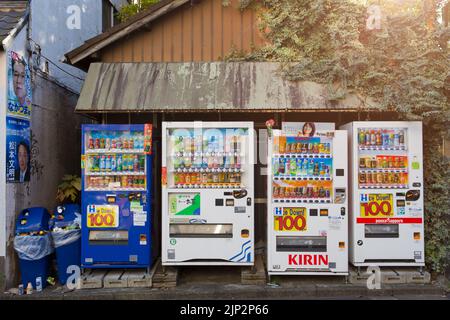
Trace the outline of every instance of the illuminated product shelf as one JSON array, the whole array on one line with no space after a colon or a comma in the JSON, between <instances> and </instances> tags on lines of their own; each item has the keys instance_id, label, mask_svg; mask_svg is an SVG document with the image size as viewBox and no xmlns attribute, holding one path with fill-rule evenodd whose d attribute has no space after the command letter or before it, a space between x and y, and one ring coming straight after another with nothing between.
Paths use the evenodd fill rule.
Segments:
<instances>
[{"instance_id":1,"label":"illuminated product shelf","mask_svg":"<svg viewBox=\"0 0 450 320\"><path fill-rule=\"evenodd\" d=\"M171 157L204 157L211 156L209 157L226 156L235 156L246 157L245 153L233 152L209 152L211 153L205 152L178 152L171 154Z\"/></svg>"},{"instance_id":2,"label":"illuminated product shelf","mask_svg":"<svg viewBox=\"0 0 450 320\"><path fill-rule=\"evenodd\" d=\"M273 201L273 203L332 203L332 202L331 198L306 198L302 199L296 198L274 198Z\"/></svg>"},{"instance_id":3,"label":"illuminated product shelf","mask_svg":"<svg viewBox=\"0 0 450 320\"><path fill-rule=\"evenodd\" d=\"M369 185L359 185L359 188L362 189L406 189L410 187L407 185L388 185L376 184L373 184Z\"/></svg>"},{"instance_id":4,"label":"illuminated product shelf","mask_svg":"<svg viewBox=\"0 0 450 320\"><path fill-rule=\"evenodd\" d=\"M88 176L144 176L146 175L145 172L86 172L85 175Z\"/></svg>"},{"instance_id":5,"label":"illuminated product shelf","mask_svg":"<svg viewBox=\"0 0 450 320\"><path fill-rule=\"evenodd\" d=\"M86 154L140 154L144 153L144 149L88 149L87 151L86 149Z\"/></svg>"},{"instance_id":6,"label":"illuminated product shelf","mask_svg":"<svg viewBox=\"0 0 450 320\"><path fill-rule=\"evenodd\" d=\"M208 169L200 168L190 168L185 170L187 171L183 171L186 169L182 168L184 169L174 169L169 172L182 174L185 173L185 174L190 173L245 173L244 169L228 169L224 168L212 169L206 168Z\"/></svg>"},{"instance_id":7,"label":"illuminated product shelf","mask_svg":"<svg viewBox=\"0 0 450 320\"><path fill-rule=\"evenodd\" d=\"M407 147L405 146L359 146L359 150L362 151L407 151Z\"/></svg>"},{"instance_id":8,"label":"illuminated product shelf","mask_svg":"<svg viewBox=\"0 0 450 320\"><path fill-rule=\"evenodd\" d=\"M361 168L358 170L362 173L372 173L374 172L379 173L377 172L384 173L408 173L408 169L404 168L386 168L380 169L370 168L372 169L365 168Z\"/></svg>"},{"instance_id":9,"label":"illuminated product shelf","mask_svg":"<svg viewBox=\"0 0 450 320\"><path fill-rule=\"evenodd\" d=\"M206 185L198 184L186 184L182 185L179 185L171 186L170 189L234 189L238 188L241 189L245 189L245 186L244 186L240 184L226 184L222 185L216 184L217 185L211 184Z\"/></svg>"},{"instance_id":10,"label":"illuminated product shelf","mask_svg":"<svg viewBox=\"0 0 450 320\"><path fill-rule=\"evenodd\" d=\"M303 177L285 176L275 176L274 175L273 180L278 181L286 180L289 181L330 181L333 179L330 177L319 177L311 176Z\"/></svg>"},{"instance_id":11,"label":"illuminated product shelf","mask_svg":"<svg viewBox=\"0 0 450 320\"><path fill-rule=\"evenodd\" d=\"M319 158L323 159L332 158L332 155L330 154L321 154L301 153L284 153L282 154L275 154L274 153L273 158Z\"/></svg>"},{"instance_id":12,"label":"illuminated product shelf","mask_svg":"<svg viewBox=\"0 0 450 320\"><path fill-rule=\"evenodd\" d=\"M144 188L86 188L85 191L90 192L99 191L97 192L112 191L124 191L122 192L131 191L140 191L144 192L147 190Z\"/></svg>"}]
</instances>

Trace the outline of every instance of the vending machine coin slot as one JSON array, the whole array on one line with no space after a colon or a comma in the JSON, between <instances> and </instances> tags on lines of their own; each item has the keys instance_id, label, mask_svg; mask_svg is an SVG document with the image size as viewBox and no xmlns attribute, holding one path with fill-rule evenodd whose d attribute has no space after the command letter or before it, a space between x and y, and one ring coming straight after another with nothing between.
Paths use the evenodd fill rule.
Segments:
<instances>
[{"instance_id":1,"label":"vending machine coin slot","mask_svg":"<svg viewBox=\"0 0 450 320\"><path fill-rule=\"evenodd\" d=\"M247 206L251 206L252 204L252 199L251 198L247 198Z\"/></svg>"},{"instance_id":2,"label":"vending machine coin slot","mask_svg":"<svg viewBox=\"0 0 450 320\"><path fill-rule=\"evenodd\" d=\"M341 210L341 216L345 216L346 215L346 211L345 207L342 207Z\"/></svg>"},{"instance_id":3,"label":"vending machine coin slot","mask_svg":"<svg viewBox=\"0 0 450 320\"><path fill-rule=\"evenodd\" d=\"M235 190L237 191L233 191L233 197L237 199L241 199L247 196L248 193L247 190Z\"/></svg>"},{"instance_id":4,"label":"vending machine coin slot","mask_svg":"<svg viewBox=\"0 0 450 320\"><path fill-rule=\"evenodd\" d=\"M106 195L107 201L107 203L114 204L112 203L116 203L116 195Z\"/></svg>"},{"instance_id":5,"label":"vending machine coin slot","mask_svg":"<svg viewBox=\"0 0 450 320\"><path fill-rule=\"evenodd\" d=\"M415 201L419 200L420 196L420 190L409 190L406 194L406 201Z\"/></svg>"},{"instance_id":6,"label":"vending machine coin slot","mask_svg":"<svg viewBox=\"0 0 450 320\"><path fill-rule=\"evenodd\" d=\"M243 229L245 230L241 230L241 237L244 238L249 238L250 234L250 231L247 229Z\"/></svg>"}]
</instances>

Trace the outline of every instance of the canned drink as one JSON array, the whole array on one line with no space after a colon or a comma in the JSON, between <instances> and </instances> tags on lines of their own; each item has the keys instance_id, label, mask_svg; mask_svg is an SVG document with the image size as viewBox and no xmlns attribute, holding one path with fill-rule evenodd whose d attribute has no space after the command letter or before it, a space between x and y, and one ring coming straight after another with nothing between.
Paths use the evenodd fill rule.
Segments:
<instances>
[{"instance_id":1,"label":"canned drink","mask_svg":"<svg viewBox=\"0 0 450 320\"><path fill-rule=\"evenodd\" d=\"M302 143L301 152L302 153L307 153L307 144L306 143Z\"/></svg>"},{"instance_id":2,"label":"canned drink","mask_svg":"<svg viewBox=\"0 0 450 320\"><path fill-rule=\"evenodd\" d=\"M296 153L301 153L302 151L302 143L298 142L296 148Z\"/></svg>"},{"instance_id":3,"label":"canned drink","mask_svg":"<svg viewBox=\"0 0 450 320\"><path fill-rule=\"evenodd\" d=\"M201 177L201 184L206 185L208 182L208 175L205 173L203 173Z\"/></svg>"},{"instance_id":4,"label":"canned drink","mask_svg":"<svg viewBox=\"0 0 450 320\"><path fill-rule=\"evenodd\" d=\"M274 198L278 198L279 194L279 187L277 186L273 186L273 196Z\"/></svg>"},{"instance_id":5,"label":"canned drink","mask_svg":"<svg viewBox=\"0 0 450 320\"><path fill-rule=\"evenodd\" d=\"M289 143L286 144L286 148L285 152L287 153L291 153L291 144Z\"/></svg>"},{"instance_id":6,"label":"canned drink","mask_svg":"<svg viewBox=\"0 0 450 320\"><path fill-rule=\"evenodd\" d=\"M365 184L366 182L366 174L364 173L360 173L359 176L359 183L361 184Z\"/></svg>"},{"instance_id":7,"label":"canned drink","mask_svg":"<svg viewBox=\"0 0 450 320\"><path fill-rule=\"evenodd\" d=\"M365 162L365 167L370 169L371 167L371 161L370 157L366 157L364 158Z\"/></svg>"},{"instance_id":8,"label":"canned drink","mask_svg":"<svg viewBox=\"0 0 450 320\"><path fill-rule=\"evenodd\" d=\"M41 277L37 277L36 280L36 288L37 292L41 292L43 288L42 285L42 279Z\"/></svg>"},{"instance_id":9,"label":"canned drink","mask_svg":"<svg viewBox=\"0 0 450 320\"><path fill-rule=\"evenodd\" d=\"M406 185L407 183L407 175L406 173L402 173L401 175L400 173L400 182L402 185Z\"/></svg>"},{"instance_id":10,"label":"canned drink","mask_svg":"<svg viewBox=\"0 0 450 320\"><path fill-rule=\"evenodd\" d=\"M376 169L377 167L377 161L376 157L372 157L371 162L371 168Z\"/></svg>"},{"instance_id":11,"label":"canned drink","mask_svg":"<svg viewBox=\"0 0 450 320\"><path fill-rule=\"evenodd\" d=\"M94 139L93 138L89 138L89 149L94 149Z\"/></svg>"},{"instance_id":12,"label":"canned drink","mask_svg":"<svg viewBox=\"0 0 450 320\"><path fill-rule=\"evenodd\" d=\"M391 176L390 174L386 172L386 173L383 174L383 184L390 184L391 182Z\"/></svg>"},{"instance_id":13,"label":"canned drink","mask_svg":"<svg viewBox=\"0 0 450 320\"><path fill-rule=\"evenodd\" d=\"M389 157L388 158L388 168L395 168L395 158L391 156Z\"/></svg>"},{"instance_id":14,"label":"canned drink","mask_svg":"<svg viewBox=\"0 0 450 320\"><path fill-rule=\"evenodd\" d=\"M366 183L368 184L372 184L372 176L370 172L366 174Z\"/></svg>"},{"instance_id":15,"label":"canned drink","mask_svg":"<svg viewBox=\"0 0 450 320\"><path fill-rule=\"evenodd\" d=\"M361 130L359 130L358 139L359 145L361 146L365 144L365 134L364 130L359 129Z\"/></svg>"},{"instance_id":16,"label":"canned drink","mask_svg":"<svg viewBox=\"0 0 450 320\"><path fill-rule=\"evenodd\" d=\"M100 140L101 139L97 138L95 140L95 149L100 149Z\"/></svg>"}]
</instances>

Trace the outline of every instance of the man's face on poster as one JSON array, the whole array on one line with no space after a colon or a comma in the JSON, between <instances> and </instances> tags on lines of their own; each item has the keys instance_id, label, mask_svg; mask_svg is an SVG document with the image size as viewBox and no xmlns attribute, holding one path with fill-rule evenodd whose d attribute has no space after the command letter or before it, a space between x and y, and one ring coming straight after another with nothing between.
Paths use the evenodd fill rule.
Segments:
<instances>
[{"instance_id":1,"label":"man's face on poster","mask_svg":"<svg viewBox=\"0 0 450 320\"><path fill-rule=\"evenodd\" d=\"M25 146L21 145L20 144L18 151L18 156L20 171L22 172L26 171L28 164L28 152Z\"/></svg>"},{"instance_id":2,"label":"man's face on poster","mask_svg":"<svg viewBox=\"0 0 450 320\"><path fill-rule=\"evenodd\" d=\"M20 62L16 61L14 64L13 75L13 83L15 95L16 95L21 105L25 104L26 93L25 84L25 65Z\"/></svg>"}]
</instances>

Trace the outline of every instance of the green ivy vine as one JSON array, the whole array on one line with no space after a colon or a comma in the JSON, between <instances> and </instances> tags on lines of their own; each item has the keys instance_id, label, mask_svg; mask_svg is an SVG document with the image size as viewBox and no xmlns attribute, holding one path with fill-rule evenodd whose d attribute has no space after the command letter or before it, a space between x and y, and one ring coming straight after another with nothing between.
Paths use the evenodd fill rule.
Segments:
<instances>
[{"instance_id":1,"label":"green ivy vine","mask_svg":"<svg viewBox=\"0 0 450 320\"><path fill-rule=\"evenodd\" d=\"M310 0L282 0L250 1L241 1L241 8L251 7L259 12L261 23L259 27L267 39L269 44L250 53L232 51L225 60L270 61L282 61L284 78L295 81L306 80L327 84L330 100L338 100L351 93L373 98L377 103L380 110L396 111L403 120L421 120L424 124L425 218L426 266L435 273L442 273L448 265L448 254L450 246L450 199L449 195L450 177L449 160L443 156L442 143L449 133L450 65L448 45L450 38L450 29L438 24L436 10L447 1L428 1L429 7L424 6L422 1L410 0L406 1ZM366 25L368 17L368 8L372 3L380 4L382 11L381 30L367 30Z\"/></svg>"}]
</instances>

